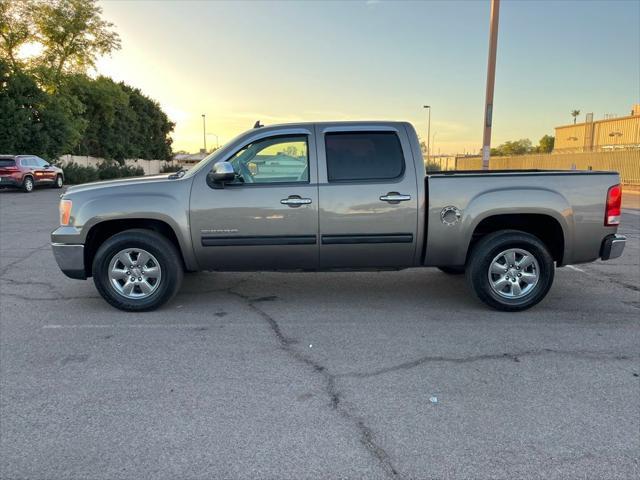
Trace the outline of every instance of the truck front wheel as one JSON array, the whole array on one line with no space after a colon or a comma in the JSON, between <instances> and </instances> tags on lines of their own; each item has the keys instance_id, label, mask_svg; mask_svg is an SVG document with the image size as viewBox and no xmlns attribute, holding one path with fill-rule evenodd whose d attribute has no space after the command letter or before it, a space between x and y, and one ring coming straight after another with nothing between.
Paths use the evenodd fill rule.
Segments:
<instances>
[{"instance_id":1,"label":"truck front wheel","mask_svg":"<svg viewBox=\"0 0 640 480\"><path fill-rule=\"evenodd\" d=\"M524 232L512 230L504 230L490 234L483 238L474 246L467 264L466 279L478 298L488 305L496 309L506 311L519 311L527 309L538 303L545 297L553 282L554 276L554 264L553 259L544 243L534 236Z\"/></svg>"},{"instance_id":2,"label":"truck front wheel","mask_svg":"<svg viewBox=\"0 0 640 480\"><path fill-rule=\"evenodd\" d=\"M163 236L153 231L141 229L133 229L116 234L105 241L98 250L93 260L92 269L95 286L103 298L114 307L126 311L147 311L156 309L168 301L177 293L183 279L183 269L179 254L173 244Z\"/></svg>"}]
</instances>

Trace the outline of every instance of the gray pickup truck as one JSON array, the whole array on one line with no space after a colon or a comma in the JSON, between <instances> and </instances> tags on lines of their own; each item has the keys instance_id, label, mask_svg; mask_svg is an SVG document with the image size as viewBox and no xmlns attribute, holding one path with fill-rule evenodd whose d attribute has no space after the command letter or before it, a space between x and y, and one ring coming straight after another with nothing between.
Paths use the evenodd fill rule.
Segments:
<instances>
[{"instance_id":1,"label":"gray pickup truck","mask_svg":"<svg viewBox=\"0 0 640 480\"><path fill-rule=\"evenodd\" d=\"M439 172L427 175L415 129L405 122L335 122L290 124L255 128L242 134L186 172L80 185L68 189L60 198L60 226L51 235L54 255L62 271L73 279L93 277L98 292L115 308L132 311L154 310L172 298L178 291L185 271L237 271L278 270L285 271L378 270L434 266L449 274L465 274L472 291L485 303L500 310L517 311L531 307L542 300L552 285L555 267L618 257L624 249L626 237L616 234L621 214L621 190L616 172L544 171Z\"/></svg>"}]
</instances>

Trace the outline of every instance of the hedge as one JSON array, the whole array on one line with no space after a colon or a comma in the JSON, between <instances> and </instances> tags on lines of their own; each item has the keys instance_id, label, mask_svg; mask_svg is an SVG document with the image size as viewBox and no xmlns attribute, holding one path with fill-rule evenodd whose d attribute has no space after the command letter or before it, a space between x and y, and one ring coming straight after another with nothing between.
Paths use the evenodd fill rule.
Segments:
<instances>
[{"instance_id":1,"label":"hedge","mask_svg":"<svg viewBox=\"0 0 640 480\"><path fill-rule=\"evenodd\" d=\"M100 163L97 168L92 166L82 166L72 162L63 166L65 179L65 183L70 184L79 184L96 181L114 179L127 177L144 176L144 168L121 165L114 162L108 162Z\"/></svg>"}]
</instances>

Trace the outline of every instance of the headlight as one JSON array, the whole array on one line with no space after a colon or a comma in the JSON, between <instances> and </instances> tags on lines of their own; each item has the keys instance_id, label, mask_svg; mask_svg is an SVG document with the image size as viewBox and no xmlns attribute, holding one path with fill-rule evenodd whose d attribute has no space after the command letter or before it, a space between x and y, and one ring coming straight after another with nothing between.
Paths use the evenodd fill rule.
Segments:
<instances>
[{"instance_id":1,"label":"headlight","mask_svg":"<svg viewBox=\"0 0 640 480\"><path fill-rule=\"evenodd\" d=\"M59 204L60 224L61 226L65 226L69 225L72 205L72 201L65 199L61 199Z\"/></svg>"}]
</instances>

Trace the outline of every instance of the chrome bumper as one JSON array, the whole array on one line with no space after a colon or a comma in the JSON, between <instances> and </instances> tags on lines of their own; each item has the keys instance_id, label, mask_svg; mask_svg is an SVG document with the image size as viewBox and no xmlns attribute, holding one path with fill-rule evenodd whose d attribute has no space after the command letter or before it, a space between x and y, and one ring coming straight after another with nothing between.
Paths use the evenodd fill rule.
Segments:
<instances>
[{"instance_id":1,"label":"chrome bumper","mask_svg":"<svg viewBox=\"0 0 640 480\"><path fill-rule=\"evenodd\" d=\"M600 256L602 260L608 260L619 257L622 255L626 242L626 237L623 235L614 234L608 236L603 240L601 248Z\"/></svg>"},{"instance_id":2,"label":"chrome bumper","mask_svg":"<svg viewBox=\"0 0 640 480\"><path fill-rule=\"evenodd\" d=\"M65 244L57 243L53 243L51 244L54 256L59 267L66 276L75 279L86 279L87 277L84 264L84 245Z\"/></svg>"}]
</instances>

